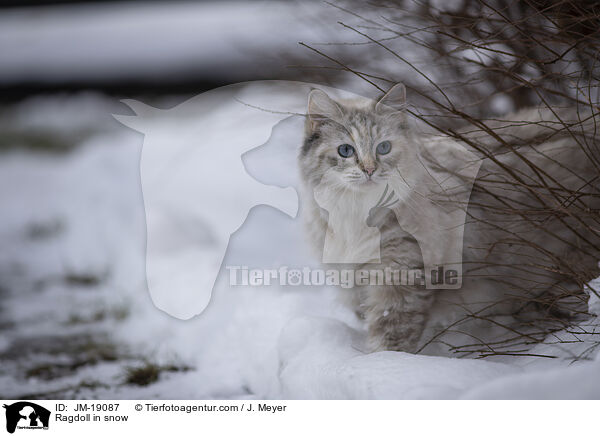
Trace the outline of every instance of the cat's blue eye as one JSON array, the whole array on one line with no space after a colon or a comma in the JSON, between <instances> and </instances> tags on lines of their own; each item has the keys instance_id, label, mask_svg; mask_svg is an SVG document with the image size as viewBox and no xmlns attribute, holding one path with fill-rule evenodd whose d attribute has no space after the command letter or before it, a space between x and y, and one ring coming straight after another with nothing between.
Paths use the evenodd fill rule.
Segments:
<instances>
[{"instance_id":1,"label":"cat's blue eye","mask_svg":"<svg viewBox=\"0 0 600 436\"><path fill-rule=\"evenodd\" d=\"M341 157L347 158L351 157L354 153L354 149L351 145L347 144L343 144L338 147L338 152Z\"/></svg>"},{"instance_id":2,"label":"cat's blue eye","mask_svg":"<svg viewBox=\"0 0 600 436\"><path fill-rule=\"evenodd\" d=\"M378 154L383 155L387 154L390 152L391 148L391 143L388 141L384 141L380 143L377 146L376 150Z\"/></svg>"}]
</instances>

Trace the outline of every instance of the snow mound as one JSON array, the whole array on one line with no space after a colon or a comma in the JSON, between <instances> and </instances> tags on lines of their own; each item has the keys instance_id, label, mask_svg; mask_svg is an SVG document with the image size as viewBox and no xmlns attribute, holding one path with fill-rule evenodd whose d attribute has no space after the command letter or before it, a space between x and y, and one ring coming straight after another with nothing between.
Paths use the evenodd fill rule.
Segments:
<instances>
[{"instance_id":1,"label":"snow mound","mask_svg":"<svg viewBox=\"0 0 600 436\"><path fill-rule=\"evenodd\" d=\"M338 321L328 319L300 318L290 322L284 329L279 341L280 377L283 397L301 399L454 399L462 393L488 380L520 372L520 368L513 365L477 360L415 355L406 353L385 351L368 354L359 351L365 339L361 333Z\"/></svg>"},{"instance_id":2,"label":"snow mound","mask_svg":"<svg viewBox=\"0 0 600 436\"><path fill-rule=\"evenodd\" d=\"M600 399L600 361L577 364L570 367L532 373L518 374L500 378L478 387L474 388L460 398L465 399L526 399L530 400L561 399Z\"/></svg>"}]
</instances>

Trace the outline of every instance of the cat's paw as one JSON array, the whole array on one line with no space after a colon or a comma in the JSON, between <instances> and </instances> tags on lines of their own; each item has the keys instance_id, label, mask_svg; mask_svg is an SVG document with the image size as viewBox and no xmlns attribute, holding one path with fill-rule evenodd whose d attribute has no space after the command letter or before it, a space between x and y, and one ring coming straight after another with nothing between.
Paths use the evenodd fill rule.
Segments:
<instances>
[{"instance_id":1,"label":"cat's paw","mask_svg":"<svg viewBox=\"0 0 600 436\"><path fill-rule=\"evenodd\" d=\"M371 316L369 322L369 329L368 346L371 351L401 351L415 354L418 350L418 343L423 331L424 315L418 313L392 312L384 311L381 315L375 318Z\"/></svg>"},{"instance_id":2,"label":"cat's paw","mask_svg":"<svg viewBox=\"0 0 600 436\"><path fill-rule=\"evenodd\" d=\"M416 343L404 340L399 340L382 336L375 336L369 335L367 342L367 349L371 352L389 351L404 352L414 354L418 353L418 346Z\"/></svg>"}]
</instances>

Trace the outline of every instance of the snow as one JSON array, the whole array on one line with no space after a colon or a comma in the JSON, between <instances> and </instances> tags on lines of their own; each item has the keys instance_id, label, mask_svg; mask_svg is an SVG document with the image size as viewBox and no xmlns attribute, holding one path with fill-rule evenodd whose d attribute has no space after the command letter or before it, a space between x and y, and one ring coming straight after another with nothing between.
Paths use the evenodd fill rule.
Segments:
<instances>
[{"instance_id":1,"label":"snow","mask_svg":"<svg viewBox=\"0 0 600 436\"><path fill-rule=\"evenodd\" d=\"M460 398L465 399L517 399L540 400L551 399L555 400L564 399L576 400L591 399L600 399L600 363L597 359L595 362L589 362L566 368L506 376L490 381L463 394Z\"/></svg>"},{"instance_id":2,"label":"snow","mask_svg":"<svg viewBox=\"0 0 600 436\"><path fill-rule=\"evenodd\" d=\"M414 355L400 352L381 352L366 354L360 350L365 341L363 335L339 321L328 319L301 318L292 321L285 327L279 340L280 357L282 366L280 374L284 397L299 399L451 399L468 389L493 378L497 378L519 370L510 365L471 359L455 359L442 357Z\"/></svg>"},{"instance_id":3,"label":"snow","mask_svg":"<svg viewBox=\"0 0 600 436\"><path fill-rule=\"evenodd\" d=\"M4 151L0 164L0 202L3 206L0 222L0 291L3 296L0 317L0 385L5 398L41 392L51 397L104 398L293 398L302 399L349 398L412 399L499 398L600 398L600 362L596 335L581 335L577 348L567 348L555 359L502 357L494 361L388 352L365 353L363 325L337 300L335 288L311 286L229 287L227 269L221 268L210 303L200 315L185 321L169 316L154 305L147 290L145 265L146 229L140 170L143 136L108 117L109 113L130 114L126 105L91 94L61 99L58 106L50 100L36 100L35 120L27 120L28 111L20 110L17 125L32 125L49 132L87 131L87 136L70 152L53 153ZM223 263L269 268L281 265L305 265L313 262L306 249L300 221L264 204L252 209L245 223L232 237ZM297 118L282 118L265 145L248 152L243 159L250 175L265 184L298 187L294 153L300 142L301 124ZM121 354L119 360L102 359L68 371L60 377L24 376L23 370L49 361L69 363L72 356L49 349L52 342L65 349L88 337L96 344L114 344ZM157 382L142 387L124 383L125 368L146 361L190 367L187 371L163 372ZM239 115L237 107L224 100L214 104L211 117L225 124ZM246 102L265 94L259 85L248 84L234 89L233 95ZM219 188L224 192L237 186L239 179ZM177 123L195 123L194 116L180 119ZM165 128L173 120L153 120ZM537 346L533 351L555 346L549 343ZM55 118L48 126L38 120ZM34 350L23 348L29 343L35 344ZM93 119L102 120L95 129ZM233 136L237 130L225 127ZM106 314L95 320L94 313ZM96 279L86 284L88 275ZM583 359L573 359L585 351ZM76 317L88 322L73 322ZM76 122L69 117L76 112Z\"/></svg>"}]
</instances>

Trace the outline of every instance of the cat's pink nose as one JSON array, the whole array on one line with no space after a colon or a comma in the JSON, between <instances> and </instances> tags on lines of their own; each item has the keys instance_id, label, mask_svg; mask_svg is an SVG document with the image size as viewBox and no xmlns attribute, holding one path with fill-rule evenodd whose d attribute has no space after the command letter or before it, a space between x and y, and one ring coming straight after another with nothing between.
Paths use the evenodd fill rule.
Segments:
<instances>
[{"instance_id":1,"label":"cat's pink nose","mask_svg":"<svg viewBox=\"0 0 600 436\"><path fill-rule=\"evenodd\" d=\"M376 167L374 166L372 167L364 167L363 170L367 176L368 177L370 178L376 170Z\"/></svg>"}]
</instances>

